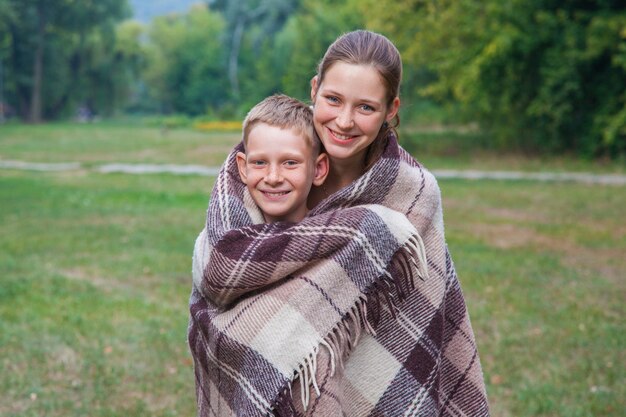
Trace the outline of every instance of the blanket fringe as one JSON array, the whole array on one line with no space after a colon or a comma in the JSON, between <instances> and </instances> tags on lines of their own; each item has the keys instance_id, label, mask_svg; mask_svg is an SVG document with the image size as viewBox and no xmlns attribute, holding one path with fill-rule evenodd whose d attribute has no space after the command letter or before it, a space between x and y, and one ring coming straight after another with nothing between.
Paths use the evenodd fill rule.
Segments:
<instances>
[{"instance_id":1,"label":"blanket fringe","mask_svg":"<svg viewBox=\"0 0 626 417\"><path fill-rule=\"evenodd\" d=\"M394 300L394 293L400 301L405 299L411 291L415 289L417 284L416 279L424 280L428 279L428 268L424 245L420 236L416 234L408 239L403 247L401 247L393 258L389 268L382 275L382 279L373 283L366 293L359 297L355 304L338 324L302 362L295 373L293 379L277 398L274 409L293 410L293 394L291 388L292 383L298 378L300 384L302 405L306 411L311 400L310 391L312 387L317 397L321 395L316 378L317 364L317 357L321 346L328 351L330 358L331 376L334 376L338 369L343 370L345 359L358 343L363 331L376 337L376 328L380 318L382 303L386 304L393 318L397 320L396 313L399 309ZM372 307L368 311L368 303ZM392 275L391 270L397 272ZM291 401L286 400L287 395Z\"/></svg>"},{"instance_id":2,"label":"blanket fringe","mask_svg":"<svg viewBox=\"0 0 626 417\"><path fill-rule=\"evenodd\" d=\"M428 265L425 248L422 238L417 234L413 234L411 238L407 240L405 246L410 252L408 258L415 268L418 274L418 277L423 281L429 278L428 271ZM413 284L415 284L414 280L411 279Z\"/></svg>"}]
</instances>

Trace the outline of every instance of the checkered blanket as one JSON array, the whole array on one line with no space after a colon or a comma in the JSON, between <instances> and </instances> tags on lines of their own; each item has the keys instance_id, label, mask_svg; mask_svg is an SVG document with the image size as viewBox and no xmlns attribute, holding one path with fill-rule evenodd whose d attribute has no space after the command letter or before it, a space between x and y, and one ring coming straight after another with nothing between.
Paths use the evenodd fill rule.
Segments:
<instances>
[{"instance_id":1,"label":"checkered blanket","mask_svg":"<svg viewBox=\"0 0 626 417\"><path fill-rule=\"evenodd\" d=\"M323 201L300 223L263 224L263 217L239 178L234 156L241 146L230 154L215 183L207 214L207 224L196 241L193 260L193 280L188 337L195 368L198 416L432 416L489 416L489 412L479 358L460 286L444 238L440 191L433 176L399 147L392 137L381 159L358 180Z\"/></svg>"}]
</instances>

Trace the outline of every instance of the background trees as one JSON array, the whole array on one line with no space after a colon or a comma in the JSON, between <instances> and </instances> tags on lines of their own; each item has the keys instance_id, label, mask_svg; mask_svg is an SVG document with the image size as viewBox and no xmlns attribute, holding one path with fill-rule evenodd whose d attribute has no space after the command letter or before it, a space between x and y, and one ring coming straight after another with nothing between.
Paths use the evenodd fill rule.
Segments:
<instances>
[{"instance_id":1,"label":"background trees","mask_svg":"<svg viewBox=\"0 0 626 417\"><path fill-rule=\"evenodd\" d=\"M186 15L174 15L155 18L145 33L148 40L145 44L146 65L143 74L146 90L145 99L149 100L148 109L155 111L169 113L184 113L190 115L206 114L228 104L231 93L229 89L225 69L227 49L221 43L221 36L226 25L222 15L212 12L202 5L194 6Z\"/></svg>"},{"instance_id":2,"label":"background trees","mask_svg":"<svg viewBox=\"0 0 626 417\"><path fill-rule=\"evenodd\" d=\"M384 33L394 41L404 57L404 81L402 89L404 126L419 118L424 104L435 103L452 122L477 122L495 144L549 152L570 151L588 155L617 155L626 153L626 6L619 0L513 0L505 3L497 0L406 0L401 2L382 0L248 0L237 2L208 0L185 12L159 17L147 23L121 21L129 15L125 0L102 0L98 2L75 2L67 0L0 0L0 75L3 81L0 98L25 120L53 119L70 115L81 105L103 115L131 111L239 117L252 105L268 94L282 92L308 100L309 82L326 47L342 32L363 27Z\"/></svg>"},{"instance_id":3,"label":"background trees","mask_svg":"<svg viewBox=\"0 0 626 417\"><path fill-rule=\"evenodd\" d=\"M551 151L575 150L587 154L613 154L626 151L626 94L626 57L626 16L624 3L616 1L561 1L517 0L506 2L494 0L443 0L435 1L412 0L383 6L374 1L369 7L378 10L371 24L401 40L405 60L410 67L422 65L429 69L436 78L419 86L421 93L443 102L460 103L465 120L476 120L501 143ZM397 15L413 15L413 21L392 18Z\"/></svg>"},{"instance_id":4,"label":"background trees","mask_svg":"<svg viewBox=\"0 0 626 417\"><path fill-rule=\"evenodd\" d=\"M107 71L107 59L114 44L115 23L130 13L124 0L104 0L96 2L76 2L68 0L0 0L0 42L3 50L2 54L5 80L5 100L12 103L21 117L32 122L41 121L43 117L54 118L63 114L73 105L80 102L88 104L100 101L101 89L110 87L99 82L99 74Z\"/></svg>"}]
</instances>

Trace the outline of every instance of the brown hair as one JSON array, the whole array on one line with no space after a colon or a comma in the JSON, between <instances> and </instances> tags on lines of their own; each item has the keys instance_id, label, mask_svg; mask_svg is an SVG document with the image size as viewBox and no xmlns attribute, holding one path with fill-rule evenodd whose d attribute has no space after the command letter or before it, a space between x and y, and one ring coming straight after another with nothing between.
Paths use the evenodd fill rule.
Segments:
<instances>
[{"instance_id":1,"label":"brown hair","mask_svg":"<svg viewBox=\"0 0 626 417\"><path fill-rule=\"evenodd\" d=\"M325 75L332 65L338 62L357 65L368 65L373 67L378 71L387 93L387 106L391 106L394 99L399 96L399 90L402 77L402 63L400 53L392 42L383 35L364 30L358 30L351 32L345 33L334 41L329 47L318 66L317 73L317 84L321 85ZM370 146L366 160L367 169L380 157L386 145L390 133L397 135L396 129L400 123L398 113L390 123L384 122L376 139Z\"/></svg>"},{"instance_id":2,"label":"brown hair","mask_svg":"<svg viewBox=\"0 0 626 417\"><path fill-rule=\"evenodd\" d=\"M246 147L251 129L258 124L262 123L283 129L294 129L306 139L313 150L313 155L317 156L321 149L321 143L314 128L313 121L313 114L311 108L306 104L294 98L280 94L276 94L266 98L253 107L248 113L243 122L243 137L244 147Z\"/></svg>"}]
</instances>

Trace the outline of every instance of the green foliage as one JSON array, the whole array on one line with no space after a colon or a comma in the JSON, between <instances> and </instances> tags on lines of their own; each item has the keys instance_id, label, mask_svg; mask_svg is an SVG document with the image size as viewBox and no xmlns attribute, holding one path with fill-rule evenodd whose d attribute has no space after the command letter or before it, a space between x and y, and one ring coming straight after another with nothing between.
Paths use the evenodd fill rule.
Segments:
<instances>
[{"instance_id":1,"label":"green foliage","mask_svg":"<svg viewBox=\"0 0 626 417\"><path fill-rule=\"evenodd\" d=\"M135 105L141 93L139 79L140 81L142 71L145 67L145 50L141 43L141 39L144 33L144 26L135 21L128 20L117 25L115 35L115 43L112 50L113 54L111 67L113 78L113 93L116 100L111 104L110 113L116 113L124 109L128 109Z\"/></svg>"},{"instance_id":2,"label":"green foliage","mask_svg":"<svg viewBox=\"0 0 626 417\"><path fill-rule=\"evenodd\" d=\"M322 58L328 46L342 33L361 28L365 23L360 13L355 13L354 6L355 2L351 0L345 0L337 2L325 1L304 0L301 11L290 19L285 28L277 37L278 50L282 53L281 59L284 63L283 71L279 75L283 88L286 93L304 100L310 100L310 81L317 71L317 65Z\"/></svg>"},{"instance_id":3,"label":"green foliage","mask_svg":"<svg viewBox=\"0 0 626 417\"><path fill-rule=\"evenodd\" d=\"M225 23L220 15L209 10L205 6L197 5L189 13L182 15L173 15L156 18L148 29L147 62L144 78L149 91L148 98L156 101L157 108L164 112L179 112L195 115L207 112L210 109L218 108L228 102L229 96L224 70L225 62L225 50L220 42Z\"/></svg>"},{"instance_id":4,"label":"green foliage","mask_svg":"<svg viewBox=\"0 0 626 417\"><path fill-rule=\"evenodd\" d=\"M239 101L241 97L240 81L246 78L240 73L240 56L247 45L248 49L245 53L248 59L256 60L259 56L266 39L271 39L282 27L288 18L296 9L300 0L267 0L263 1L255 0L230 1L214 0L208 3L222 13L227 23L224 39L228 47L229 54L227 70L231 90L234 98ZM249 61L248 65L241 65L244 68L249 68L253 73L256 69L253 61Z\"/></svg>"},{"instance_id":5,"label":"green foliage","mask_svg":"<svg viewBox=\"0 0 626 417\"><path fill-rule=\"evenodd\" d=\"M35 122L40 121L42 117L53 118L69 111L79 103L94 107L99 104L108 109L114 106L114 99L110 99L110 92L114 87L114 70L108 57L115 38L114 24L128 14L126 0L106 0L95 2L16 0L1 0L0 7L1 46L3 50L0 54L0 58L5 58L5 99L14 106L21 117Z\"/></svg>"},{"instance_id":6,"label":"green foliage","mask_svg":"<svg viewBox=\"0 0 626 417\"><path fill-rule=\"evenodd\" d=\"M626 46L626 9L622 2L612 1L583 2L574 0L563 2L524 1L520 0L510 2L467 0L434 2L415 0L392 5L375 6L380 14L372 23L397 36L407 66L425 66L437 76L420 91L441 101L455 101L462 104L465 120L479 121L501 144L552 152L571 151L590 156L624 154L626 149L626 69L624 65ZM389 18L394 15L411 15L412 19L401 19L397 24Z\"/></svg>"},{"instance_id":7,"label":"green foliage","mask_svg":"<svg viewBox=\"0 0 626 417\"><path fill-rule=\"evenodd\" d=\"M496 147L548 153L568 152L589 157L612 157L618 159L626 155L626 7L622 1L458 0L339 0L204 1L183 13L159 17L146 24L119 20L126 15L126 0L104 0L97 2L0 0L0 64L2 68L2 99L25 120L56 119L72 115L80 105L105 116L121 112L173 114L231 119L241 117L263 97L280 91L306 101L310 93L309 82L328 45L343 32L364 27L385 34L399 47L404 64L401 117L405 126L439 123L478 123Z\"/></svg>"}]
</instances>

